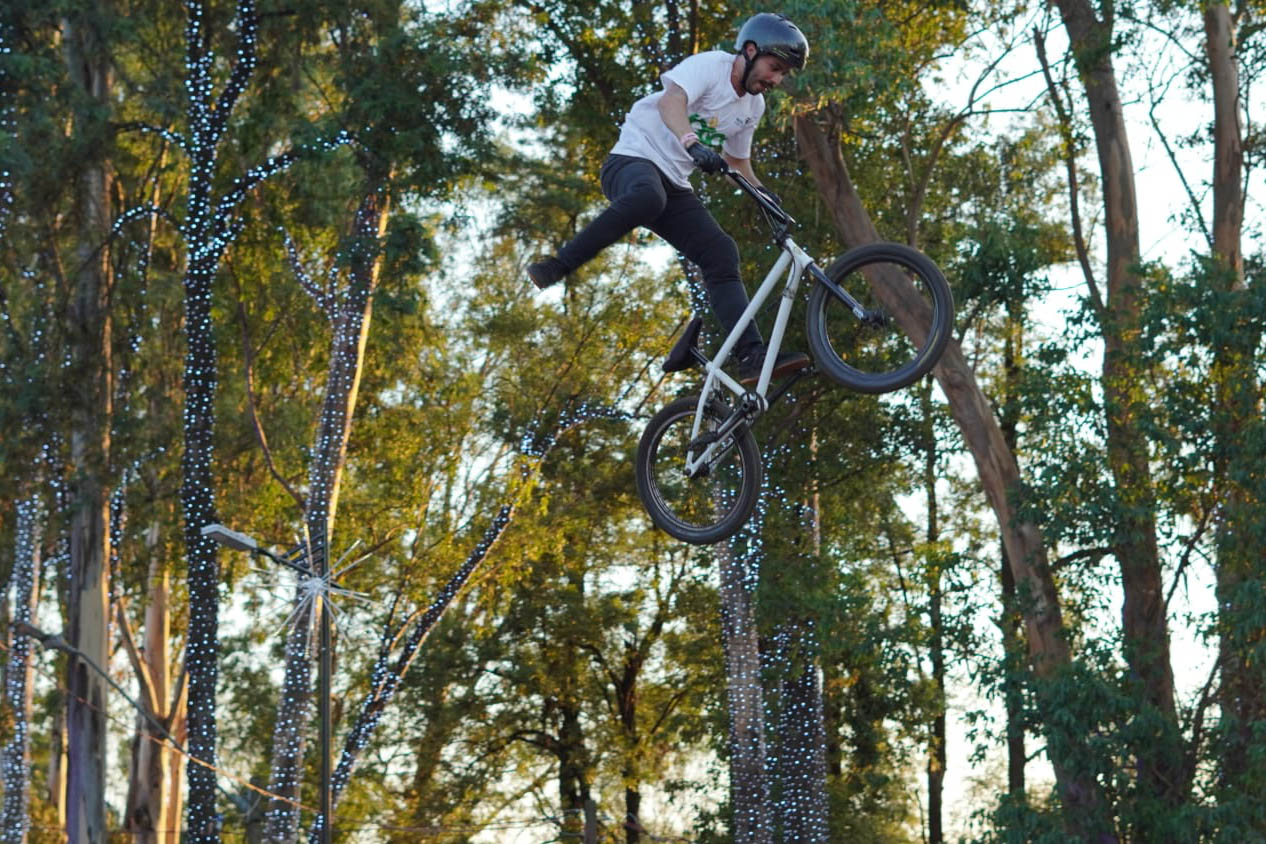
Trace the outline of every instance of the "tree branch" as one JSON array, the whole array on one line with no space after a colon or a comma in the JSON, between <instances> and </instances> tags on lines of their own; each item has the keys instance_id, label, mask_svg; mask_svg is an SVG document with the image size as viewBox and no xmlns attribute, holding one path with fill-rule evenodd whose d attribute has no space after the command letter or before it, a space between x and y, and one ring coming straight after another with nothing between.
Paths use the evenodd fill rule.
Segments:
<instances>
[{"instance_id":1,"label":"tree branch","mask_svg":"<svg viewBox=\"0 0 1266 844\"><path fill-rule=\"evenodd\" d=\"M330 149L349 144L354 140L350 132L342 130L329 139L318 141L314 143L291 148L270 158L263 163L254 167L233 182L232 188L220 201L217 205L216 215L218 219L227 219L234 209L249 192L272 176L287 169L316 147L323 147Z\"/></svg>"},{"instance_id":2,"label":"tree branch","mask_svg":"<svg viewBox=\"0 0 1266 844\"><path fill-rule=\"evenodd\" d=\"M1112 546L1099 546L1090 548L1082 549L1076 552L1066 555L1051 562L1050 567L1052 571L1056 571L1066 565L1079 560L1091 558L1101 558L1116 551Z\"/></svg>"},{"instance_id":3,"label":"tree branch","mask_svg":"<svg viewBox=\"0 0 1266 844\"><path fill-rule=\"evenodd\" d=\"M1199 541L1206 531L1210 523L1213 508L1207 508L1193 534L1186 543L1182 556L1175 571L1172 583L1165 597L1164 605L1167 610L1171 600L1191 559L1193 553Z\"/></svg>"},{"instance_id":4,"label":"tree branch","mask_svg":"<svg viewBox=\"0 0 1266 844\"><path fill-rule=\"evenodd\" d=\"M184 152L188 153L188 143L186 138L179 133L163 127L136 121L118 123L113 126L115 132L137 131L148 134L156 134L165 140L177 146Z\"/></svg>"},{"instance_id":5,"label":"tree branch","mask_svg":"<svg viewBox=\"0 0 1266 844\"><path fill-rule=\"evenodd\" d=\"M1064 154L1069 186L1070 215L1073 228L1075 250L1097 315L1102 319L1106 309L1090 263L1088 250L1083 232L1079 206L1079 188L1075 155L1075 140L1072 134L1071 121L1049 67L1045 47L1045 39L1040 29L1034 28L1034 42L1047 86L1057 117L1064 144Z\"/></svg>"},{"instance_id":6,"label":"tree branch","mask_svg":"<svg viewBox=\"0 0 1266 844\"><path fill-rule=\"evenodd\" d=\"M211 127L214 139L213 143L217 143L226 126L229 117L237 101L255 70L257 62L256 46L259 18L254 0L238 0L236 7L236 27L238 35L238 59L234 64L230 78L215 105L211 122Z\"/></svg>"},{"instance_id":7,"label":"tree branch","mask_svg":"<svg viewBox=\"0 0 1266 844\"><path fill-rule=\"evenodd\" d=\"M121 595L116 602L116 615L125 651L126 651L144 695L145 705L150 712L157 714L159 710L159 706L151 672L142 658L126 614L126 601Z\"/></svg>"},{"instance_id":8,"label":"tree branch","mask_svg":"<svg viewBox=\"0 0 1266 844\"><path fill-rule=\"evenodd\" d=\"M1148 86L1149 106L1148 113L1149 121L1157 137L1160 141L1188 197L1189 203L1207 243L1211 248L1213 242L1213 238L1206 223L1200 204L1185 174L1184 169L1180 165L1166 133L1162 128L1156 114L1156 109L1160 101L1156 96L1155 88L1149 79ZM1172 77L1165 85L1166 92L1172 83Z\"/></svg>"},{"instance_id":9,"label":"tree branch","mask_svg":"<svg viewBox=\"0 0 1266 844\"><path fill-rule=\"evenodd\" d=\"M17 621L12 624L16 633L34 638L45 649L59 650L71 656L104 678L110 685L119 694L168 741L182 754L200 764L206 764L187 752L154 715L129 695L109 674L81 651L68 643L61 635L47 633L27 622Z\"/></svg>"},{"instance_id":10,"label":"tree branch","mask_svg":"<svg viewBox=\"0 0 1266 844\"><path fill-rule=\"evenodd\" d=\"M334 302L335 298L331 291L331 286L327 285L325 291L319 288L302 265L298 252L293 240L285 228L281 227L291 268L298 282L314 301L320 311L333 323L336 316ZM326 275L331 275L335 269L331 268L331 272Z\"/></svg>"},{"instance_id":11,"label":"tree branch","mask_svg":"<svg viewBox=\"0 0 1266 844\"><path fill-rule=\"evenodd\" d=\"M183 237L187 234L182 224L171 215L167 210L155 205L137 206L127 210L116 219L112 227L111 232L107 239L107 243L111 241L118 236L123 226L132 221L147 216L157 216L171 223L177 232Z\"/></svg>"},{"instance_id":12,"label":"tree branch","mask_svg":"<svg viewBox=\"0 0 1266 844\"><path fill-rule=\"evenodd\" d=\"M297 504L301 512L304 511L305 505L304 499L286 480L277 469L264 431L258 417L253 382L253 355L244 306L239 295L238 312L242 335L246 393L251 424L261 447L265 462L270 473Z\"/></svg>"}]
</instances>

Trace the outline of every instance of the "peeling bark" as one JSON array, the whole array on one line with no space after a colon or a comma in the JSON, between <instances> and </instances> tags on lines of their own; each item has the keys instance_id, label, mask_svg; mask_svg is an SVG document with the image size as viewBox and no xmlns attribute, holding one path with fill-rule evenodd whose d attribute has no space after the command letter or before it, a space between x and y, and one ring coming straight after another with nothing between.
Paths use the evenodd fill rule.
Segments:
<instances>
[{"instance_id":1,"label":"peeling bark","mask_svg":"<svg viewBox=\"0 0 1266 844\"><path fill-rule=\"evenodd\" d=\"M150 544L149 603L146 608L144 648L138 647L128 627L128 620L121 604L118 611L120 631L140 689L136 699L144 711L137 716L137 730L132 741L131 768L124 826L130 833L134 844L179 844L185 757L171 748L166 738L168 733L180 739L186 715L186 686L182 675L174 690L170 649L170 575Z\"/></svg>"},{"instance_id":2,"label":"peeling bark","mask_svg":"<svg viewBox=\"0 0 1266 844\"><path fill-rule=\"evenodd\" d=\"M68 315L70 340L71 466L70 584L66 631L69 643L96 665L108 664L109 495L108 480L112 403L111 323L109 313L111 270L107 241L110 230L111 172L104 158L106 121L113 93L113 65L100 33L84 18L67 19L62 22L64 50L69 76L91 106L79 109L73 130L85 139L98 138L99 156L82 164L76 187L75 210L78 237L73 295ZM68 662L67 726L68 752L67 787L67 830L71 843L106 841L105 785L107 688L104 680L77 658Z\"/></svg>"}]
</instances>

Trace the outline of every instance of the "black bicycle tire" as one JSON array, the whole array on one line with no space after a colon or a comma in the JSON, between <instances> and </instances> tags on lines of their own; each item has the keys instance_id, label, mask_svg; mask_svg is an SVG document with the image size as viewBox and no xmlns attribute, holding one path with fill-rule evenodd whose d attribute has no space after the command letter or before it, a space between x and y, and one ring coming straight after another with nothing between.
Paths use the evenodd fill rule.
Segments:
<instances>
[{"instance_id":1,"label":"black bicycle tire","mask_svg":"<svg viewBox=\"0 0 1266 844\"><path fill-rule=\"evenodd\" d=\"M763 474L763 466L759 448L751 431L745 427L736 434L738 455L742 461L743 479L733 508L719 520L709 526L695 526L676 518L665 502L654 479L652 464L658 444L671 425L685 416L692 418L700 398L697 394L679 398L659 410L648 423L639 442L635 465L635 475L638 493L648 514L655 525L675 538L688 543L700 545L713 544L731 536L747 522L758 501ZM707 411L718 418L723 418L715 405Z\"/></svg>"},{"instance_id":2,"label":"black bicycle tire","mask_svg":"<svg viewBox=\"0 0 1266 844\"><path fill-rule=\"evenodd\" d=\"M874 394L898 390L926 375L938 362L950 338L953 327L953 297L948 283L939 269L926 255L911 247L899 243L881 242L860 246L850 250L830 265L824 272L834 282L870 264L883 262L901 264L916 273L928 288L933 304L932 323L924 343L909 362L889 372L869 373L854 368L841 359L834 350L827 334L825 310L836 298L823 283L815 283L810 294L807 317L808 342L816 367L830 379L858 392Z\"/></svg>"}]
</instances>

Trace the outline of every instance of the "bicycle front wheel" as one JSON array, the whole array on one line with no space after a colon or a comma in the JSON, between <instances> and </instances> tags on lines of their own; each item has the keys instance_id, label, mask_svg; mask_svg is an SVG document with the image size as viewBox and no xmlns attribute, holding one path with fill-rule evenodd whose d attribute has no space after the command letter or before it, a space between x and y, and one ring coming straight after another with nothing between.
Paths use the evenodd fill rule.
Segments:
<instances>
[{"instance_id":1,"label":"bicycle front wheel","mask_svg":"<svg viewBox=\"0 0 1266 844\"><path fill-rule=\"evenodd\" d=\"M918 250L898 243L872 243L850 250L824 271L826 276L854 299L866 312L860 316L822 282L815 284L810 295L807 318L808 342L818 369L838 383L863 393L885 393L907 386L929 372L942 355L953 328L953 301L949 285L936 265Z\"/></svg>"},{"instance_id":2,"label":"bicycle front wheel","mask_svg":"<svg viewBox=\"0 0 1266 844\"><path fill-rule=\"evenodd\" d=\"M731 536L748 520L757 502L763 471L759 449L749 428L744 424L718 440L717 433L730 411L719 399L709 402L704 414L699 437L692 439L692 431L699 395L680 398L663 408L651 419L640 440L635 468L638 493L654 524L675 538L693 544L711 544ZM687 455L696 457L715 441L721 456L708 468L693 478L686 475Z\"/></svg>"}]
</instances>

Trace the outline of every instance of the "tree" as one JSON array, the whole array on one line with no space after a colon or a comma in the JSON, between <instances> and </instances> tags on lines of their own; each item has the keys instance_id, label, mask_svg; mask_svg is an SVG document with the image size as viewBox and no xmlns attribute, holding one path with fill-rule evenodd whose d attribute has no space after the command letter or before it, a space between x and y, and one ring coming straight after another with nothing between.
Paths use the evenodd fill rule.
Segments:
<instances>
[{"instance_id":1,"label":"tree","mask_svg":"<svg viewBox=\"0 0 1266 844\"><path fill-rule=\"evenodd\" d=\"M185 764L185 757L169 744L169 736L183 743L186 736L187 690L186 674L181 670L174 678L170 642L170 614L171 590L166 558L155 540L149 543L150 561L143 642L138 644L123 603L117 603L117 624L141 693L138 697L137 729L131 744L131 763L125 822L137 844L176 844L179 838Z\"/></svg>"},{"instance_id":2,"label":"tree","mask_svg":"<svg viewBox=\"0 0 1266 844\"><path fill-rule=\"evenodd\" d=\"M1027 596L1024 606L1030 658L1036 675L1045 683L1055 682L1069 671L1071 659L1054 581L1047 565L1047 556L1037 524L1023 516L1016 495L1022 487L1019 467L1004 438L995 414L957 344L952 339L934 373L975 461L980 481L997 518L1007 557L1019 589ZM855 245L878 239L878 234L857 192L839 148L839 138L844 129L842 103L795 115L794 122L801 152L812 171L824 204L829 209L843 244ZM1069 828L1087 836L1102 826L1106 800L1089 771L1076 769L1073 752L1060 759L1062 749L1074 747L1083 740L1074 734L1051 743L1052 761L1063 798ZM897 294L878 287L876 294L907 332L918 333L918 321L902 307Z\"/></svg>"},{"instance_id":3,"label":"tree","mask_svg":"<svg viewBox=\"0 0 1266 844\"><path fill-rule=\"evenodd\" d=\"M200 533L203 526L215 521L215 484L212 477L215 421L215 397L218 380L217 350L211 313L212 287L224 252L241 231L240 206L252 189L305 156L345 140L335 132L322 142L293 146L246 170L227 190L217 191L217 179L221 176L220 153L234 111L256 72L260 16L254 2L243 0L235 5L233 30L238 54L217 97L215 93L216 57L205 3L188 4L185 34L185 133L176 133L162 126L138 122L139 128L172 142L188 156L188 179L184 187L185 219L177 225L187 253L184 276L186 349L183 381L185 392L180 494L188 565L189 629L186 649L189 713L189 752L201 762L189 770L188 826L193 841L218 841L215 768L217 732L215 706L217 659L219 571L214 542ZM124 211L114 225L116 229L140 218L170 217L162 207L139 205Z\"/></svg>"},{"instance_id":4,"label":"tree","mask_svg":"<svg viewBox=\"0 0 1266 844\"><path fill-rule=\"evenodd\" d=\"M1103 383L1107 429L1107 455L1120 503L1112 550L1120 565L1124 604L1122 613L1125 657L1140 685L1137 693L1146 715L1155 714L1159 721L1150 734L1139 736L1136 748L1141 793L1170 807L1184 801L1191 775L1182 768L1183 755L1176 710L1160 558L1156 535L1155 500L1136 388L1144 374L1134 339L1139 329L1143 280L1139 273L1139 221L1132 160L1112 58L1112 18L1098 18L1090 4L1076 0L1058 2L1070 39L1070 46L1082 83L1098 152L1106 238L1106 296L1097 304L1104 334ZM1137 833L1149 838L1155 833L1142 818Z\"/></svg>"},{"instance_id":5,"label":"tree","mask_svg":"<svg viewBox=\"0 0 1266 844\"><path fill-rule=\"evenodd\" d=\"M34 672L30 638L20 632L9 632L6 643L9 655L4 672L4 698L0 709L5 723L11 725L12 734L0 748L0 774L3 778L4 798L0 811L0 840L8 844L25 844L29 827L29 772L31 761L29 733L33 706ZM10 579L12 600L9 631L17 631L20 624L37 625L42 571L41 551L45 516L44 505L38 495L32 495L18 503L14 556Z\"/></svg>"},{"instance_id":6,"label":"tree","mask_svg":"<svg viewBox=\"0 0 1266 844\"><path fill-rule=\"evenodd\" d=\"M75 215L78 225L73 292L68 315L68 332L73 370L69 383L75 385L71 400L70 464L74 467L70 535L71 568L67 616L68 640L84 657L70 661L68 683L68 832L73 842L97 842L105 839L106 684L83 660L104 667L108 653L109 468L112 403L111 322L108 297L112 282L108 244L112 175L106 161L106 123L114 90L112 59L103 20L74 15L63 22L68 76L79 92L74 124L84 156L76 177Z\"/></svg>"},{"instance_id":7,"label":"tree","mask_svg":"<svg viewBox=\"0 0 1266 844\"><path fill-rule=\"evenodd\" d=\"M1237 806L1241 797L1256 790L1262 774L1261 766L1251 763L1255 731L1253 725L1266 719L1260 700L1266 688L1266 680L1250 655L1257 637L1251 630L1251 595L1261 589L1261 578L1255 574L1256 536L1261 535L1260 492L1241 480L1262 462L1259 448L1240 453L1241 446L1260 418L1260 379L1257 372L1259 328L1241 323L1224 334L1214 348L1214 369L1217 379L1216 464L1223 483L1226 513L1217 528L1217 587L1223 620L1220 641L1221 688L1219 697L1227 739L1221 765L1220 778ZM1213 113L1212 229L1209 282L1238 309L1249 308L1242 240L1246 199L1243 188L1246 175L1244 113L1239 69L1240 33L1248 23L1225 4L1211 2L1203 9L1204 43Z\"/></svg>"}]
</instances>

